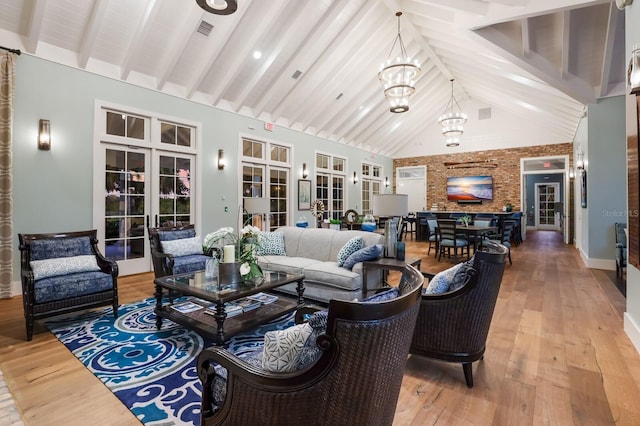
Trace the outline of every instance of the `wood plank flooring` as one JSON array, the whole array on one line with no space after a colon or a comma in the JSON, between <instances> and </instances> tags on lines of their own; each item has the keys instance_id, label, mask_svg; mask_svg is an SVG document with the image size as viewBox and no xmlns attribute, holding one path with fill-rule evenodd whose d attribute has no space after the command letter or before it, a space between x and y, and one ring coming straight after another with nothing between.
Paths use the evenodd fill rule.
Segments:
<instances>
[{"instance_id":1,"label":"wood plank flooring","mask_svg":"<svg viewBox=\"0 0 640 426\"><path fill-rule=\"evenodd\" d=\"M461 366L414 356L409 357L393 425L528 425L640 425L640 356L623 331L624 298L615 286L609 271L590 270L584 267L575 248L562 244L559 234L549 231L529 232L524 244L512 249L513 266L507 265L483 361L473 363L475 388L466 388ZM33 342L26 342L21 298L0 301L0 368L27 425L140 425L139 421L42 325L36 325ZM134 302L153 295L152 273L119 278L120 303ZM452 265L447 261L437 262L432 254L427 258L427 244L408 239L406 256L423 258L422 271L437 272Z\"/></svg>"}]
</instances>

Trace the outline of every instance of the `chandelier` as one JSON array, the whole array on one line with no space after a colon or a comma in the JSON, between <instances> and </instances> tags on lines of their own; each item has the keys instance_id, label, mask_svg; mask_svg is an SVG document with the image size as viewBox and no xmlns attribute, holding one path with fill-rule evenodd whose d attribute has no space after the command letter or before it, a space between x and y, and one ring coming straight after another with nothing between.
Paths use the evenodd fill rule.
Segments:
<instances>
[{"instance_id":1,"label":"chandelier","mask_svg":"<svg viewBox=\"0 0 640 426\"><path fill-rule=\"evenodd\" d=\"M412 61L406 52L400 33L400 17L403 12L397 12L398 22L398 32L393 44L387 60L382 66L378 74L379 79L383 85L385 96L390 107L390 111L394 113L401 113L409 110L409 99L415 90L415 82L421 71L421 69L417 60ZM397 43L400 51L399 55L392 59L394 49Z\"/></svg>"},{"instance_id":2,"label":"chandelier","mask_svg":"<svg viewBox=\"0 0 640 426\"><path fill-rule=\"evenodd\" d=\"M464 131L464 124L467 120L467 115L462 112L453 92L453 85L454 79L451 79L451 97L445 108L444 113L438 118L438 122L442 127L442 133L445 137L446 145L448 147L454 147L459 146L462 135Z\"/></svg>"},{"instance_id":3,"label":"chandelier","mask_svg":"<svg viewBox=\"0 0 640 426\"><path fill-rule=\"evenodd\" d=\"M233 14L237 9L237 0L196 0L196 2L201 8L210 13L221 15L226 15Z\"/></svg>"}]
</instances>

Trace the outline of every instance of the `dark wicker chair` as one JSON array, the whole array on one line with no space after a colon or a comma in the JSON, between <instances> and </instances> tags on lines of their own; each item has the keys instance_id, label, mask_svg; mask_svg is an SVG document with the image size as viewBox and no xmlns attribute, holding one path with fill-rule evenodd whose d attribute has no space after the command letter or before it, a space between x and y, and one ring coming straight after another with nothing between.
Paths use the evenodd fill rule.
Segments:
<instances>
[{"instance_id":1,"label":"dark wicker chair","mask_svg":"<svg viewBox=\"0 0 640 426\"><path fill-rule=\"evenodd\" d=\"M395 299L375 303L335 300L329 301L327 331L318 337L317 343L323 352L319 359L307 369L291 373L271 373L252 366L223 349L217 348L206 349L199 355L197 363L198 373L203 384L202 425L372 425L392 425L414 326L419 308L419 302L424 276L414 268L409 266L404 271L399 287L401 295ZM214 376L212 365L215 361L225 367L228 375L226 398L218 412L212 413L211 390Z\"/></svg>"},{"instance_id":2,"label":"dark wicker chair","mask_svg":"<svg viewBox=\"0 0 640 426\"><path fill-rule=\"evenodd\" d=\"M627 264L627 237L625 231L627 224L625 223L614 223L615 235L615 244L616 250L615 254L616 266L616 276L619 278L623 278L624 274Z\"/></svg>"},{"instance_id":3,"label":"dark wicker chair","mask_svg":"<svg viewBox=\"0 0 640 426\"><path fill-rule=\"evenodd\" d=\"M475 253L473 267L466 277L467 283L457 290L442 294L422 295L421 306L410 349L410 353L449 362L462 363L467 386L473 388L472 363L483 358L487 338L508 254L507 248L494 241L486 241L480 251Z\"/></svg>"},{"instance_id":4,"label":"dark wicker chair","mask_svg":"<svg viewBox=\"0 0 640 426\"><path fill-rule=\"evenodd\" d=\"M179 225L177 226L168 226L149 229L150 247L155 277L158 278L174 274L192 272L205 269L206 261L208 257L203 254L177 257L169 253L164 252L160 241L195 237L195 232L194 225Z\"/></svg>"},{"instance_id":5,"label":"dark wicker chair","mask_svg":"<svg viewBox=\"0 0 640 426\"><path fill-rule=\"evenodd\" d=\"M40 234L18 234L21 253L21 275L24 312L26 323L27 340L32 341L35 320L85 309L108 305L113 305L114 318L118 316L118 299L117 286L118 266L116 262L105 258L97 247L97 230ZM32 261L50 261L55 264L57 270L56 274L37 278L32 267ZM81 260L78 256L88 256L95 256L98 270L76 266L76 259Z\"/></svg>"}]
</instances>

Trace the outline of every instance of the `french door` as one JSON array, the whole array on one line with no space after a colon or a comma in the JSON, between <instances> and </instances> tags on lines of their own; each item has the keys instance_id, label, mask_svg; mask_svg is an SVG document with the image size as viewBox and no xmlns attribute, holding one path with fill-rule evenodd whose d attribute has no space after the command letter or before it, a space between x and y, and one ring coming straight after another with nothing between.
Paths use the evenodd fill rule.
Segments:
<instances>
[{"instance_id":1,"label":"french door","mask_svg":"<svg viewBox=\"0 0 640 426\"><path fill-rule=\"evenodd\" d=\"M547 184L537 183L535 185L536 197L536 228L543 230L560 230L561 220L556 213L557 209L556 208L557 203L561 203L559 183L551 183ZM561 214L561 210L557 213Z\"/></svg>"}]
</instances>

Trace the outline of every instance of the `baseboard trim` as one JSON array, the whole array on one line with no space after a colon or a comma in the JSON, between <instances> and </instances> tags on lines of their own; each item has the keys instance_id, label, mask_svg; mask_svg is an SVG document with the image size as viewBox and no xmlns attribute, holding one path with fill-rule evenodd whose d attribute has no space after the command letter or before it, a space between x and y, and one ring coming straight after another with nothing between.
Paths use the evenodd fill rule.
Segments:
<instances>
[{"instance_id":1,"label":"baseboard trim","mask_svg":"<svg viewBox=\"0 0 640 426\"><path fill-rule=\"evenodd\" d=\"M624 330L634 346L638 353L640 354L640 327L629 314L625 311L624 318Z\"/></svg>"},{"instance_id":2,"label":"baseboard trim","mask_svg":"<svg viewBox=\"0 0 640 426\"><path fill-rule=\"evenodd\" d=\"M580 249L580 254L586 267L593 269L609 270L616 271L616 265L615 260L609 259L592 259L587 257L582 249Z\"/></svg>"}]
</instances>

